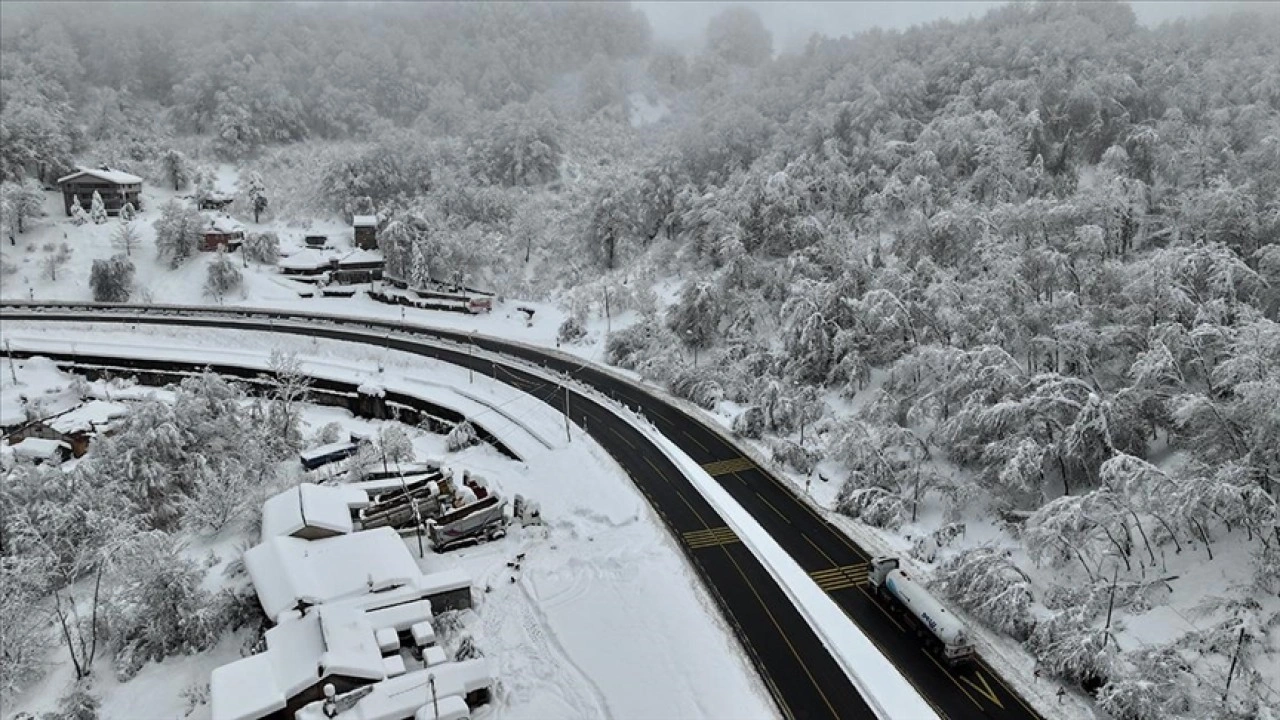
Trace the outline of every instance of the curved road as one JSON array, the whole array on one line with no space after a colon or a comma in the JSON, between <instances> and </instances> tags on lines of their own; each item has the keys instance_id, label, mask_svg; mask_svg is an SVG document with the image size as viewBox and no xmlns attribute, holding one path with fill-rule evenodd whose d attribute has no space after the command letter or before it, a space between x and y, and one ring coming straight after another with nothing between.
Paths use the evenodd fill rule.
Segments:
<instances>
[{"instance_id":1,"label":"curved road","mask_svg":"<svg viewBox=\"0 0 1280 720\"><path fill-rule=\"evenodd\" d=\"M806 718L871 718L876 716L777 582L676 467L640 433L597 402L533 374L462 351L394 337L372 337L358 328L416 334L452 341L520 359L569 376L626 405L640 410L662 433L708 471L849 616L908 679L942 718L1024 719L1041 717L983 661L964 671L951 670L923 648L913 621L867 592L867 554L771 473L753 463L730 441L678 407L613 374L554 353L490 337L355 318L260 309L191 307L99 306L72 303L47 305L7 302L0 318L14 320L111 322L216 327L283 332L389 346L398 350L433 357L491 375L563 410L568 392L571 419L584 428L619 463L662 518L715 598L785 717ZM276 320L310 323L276 326Z\"/></svg>"}]
</instances>

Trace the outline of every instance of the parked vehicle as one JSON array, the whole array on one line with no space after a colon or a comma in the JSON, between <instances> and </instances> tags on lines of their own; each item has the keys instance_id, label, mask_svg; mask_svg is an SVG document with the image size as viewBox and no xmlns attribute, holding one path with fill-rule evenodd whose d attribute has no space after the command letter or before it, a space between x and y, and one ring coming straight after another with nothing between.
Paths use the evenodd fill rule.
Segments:
<instances>
[{"instance_id":1,"label":"parked vehicle","mask_svg":"<svg viewBox=\"0 0 1280 720\"><path fill-rule=\"evenodd\" d=\"M908 574L899 568L899 559L892 557L876 557L871 560L868 576L869 583L874 593L897 604L914 622L918 636L924 638L928 644L939 650L947 663L953 667L973 659L974 651L965 631L965 626L922 586L914 581Z\"/></svg>"},{"instance_id":2,"label":"parked vehicle","mask_svg":"<svg viewBox=\"0 0 1280 720\"><path fill-rule=\"evenodd\" d=\"M459 545L482 542L503 537L506 533L506 502L493 494L457 509L445 513L435 520L428 522L429 536L436 552L443 552Z\"/></svg>"}]
</instances>

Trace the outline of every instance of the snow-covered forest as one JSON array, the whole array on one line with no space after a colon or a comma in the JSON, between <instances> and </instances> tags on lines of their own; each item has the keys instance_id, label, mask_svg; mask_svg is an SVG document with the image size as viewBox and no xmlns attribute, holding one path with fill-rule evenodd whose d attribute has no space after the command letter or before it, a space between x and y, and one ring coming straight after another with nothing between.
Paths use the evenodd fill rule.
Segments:
<instances>
[{"instance_id":1,"label":"snow-covered forest","mask_svg":"<svg viewBox=\"0 0 1280 720\"><path fill-rule=\"evenodd\" d=\"M812 40L798 53L775 53L769 32L749 6L727 7L707 25L704 50L684 55L655 40L644 14L624 4L344 5L0 5L0 165L6 238L26 231L39 209L30 196L77 164L106 164L175 190L197 187L216 163L234 164L259 189L237 200L238 213L294 219L377 214L388 271L410 280L448 279L565 307L562 343L580 342L608 316L605 358L704 408L733 415L732 427L801 476L821 472L841 483L832 506L889 537L911 533L939 591L972 617L1020 643L1046 674L1094 690L1100 708L1119 718L1244 717L1280 700L1280 510L1280 13L1266 5L1146 28L1124 3L1013 3L975 20ZM1236 562L1235 585L1194 589L1208 621L1157 644L1114 641L1103 620L1112 597L1137 613L1181 592L1175 574ZM31 545L72 517L58 516L5 532L5 572L25 574ZM40 591L103 571L93 560L53 548ZM119 469L116 503L145 503L167 467ZM122 646L144 654L205 640L196 627ZM143 530L162 530L184 518L181 507L149 506L135 518ZM1241 646L1240 694L1221 702L1227 665ZM988 542L965 545L957 538L978 519L994 528ZM197 422L225 402L214 392L186 422ZM24 601L27 584L3 583L6 603ZM5 494L37 493L35 480L6 484ZM110 486L68 481L84 495Z\"/></svg>"}]
</instances>

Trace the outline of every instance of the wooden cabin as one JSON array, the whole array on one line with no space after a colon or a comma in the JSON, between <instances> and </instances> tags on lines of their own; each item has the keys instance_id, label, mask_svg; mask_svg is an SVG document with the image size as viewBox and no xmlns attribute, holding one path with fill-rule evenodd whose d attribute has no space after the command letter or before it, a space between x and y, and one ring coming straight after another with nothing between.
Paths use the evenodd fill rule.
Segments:
<instances>
[{"instance_id":1,"label":"wooden cabin","mask_svg":"<svg viewBox=\"0 0 1280 720\"><path fill-rule=\"evenodd\" d=\"M202 251L216 251L220 246L230 251L239 248L245 237L244 226L228 216L211 217L204 229L200 249Z\"/></svg>"},{"instance_id":2,"label":"wooden cabin","mask_svg":"<svg viewBox=\"0 0 1280 720\"><path fill-rule=\"evenodd\" d=\"M132 204L135 211L140 211L142 207L140 196L142 181L140 177L102 166L97 169L81 168L76 172L58 179L58 184L63 192L65 213L70 217L73 203L78 199L81 206L86 212L91 209L93 195L95 191L99 194L109 215L117 215L124 204Z\"/></svg>"},{"instance_id":3,"label":"wooden cabin","mask_svg":"<svg viewBox=\"0 0 1280 720\"><path fill-rule=\"evenodd\" d=\"M357 248L364 250L373 250L378 248L377 235L377 217L370 215L358 215L353 217L354 243Z\"/></svg>"}]
</instances>

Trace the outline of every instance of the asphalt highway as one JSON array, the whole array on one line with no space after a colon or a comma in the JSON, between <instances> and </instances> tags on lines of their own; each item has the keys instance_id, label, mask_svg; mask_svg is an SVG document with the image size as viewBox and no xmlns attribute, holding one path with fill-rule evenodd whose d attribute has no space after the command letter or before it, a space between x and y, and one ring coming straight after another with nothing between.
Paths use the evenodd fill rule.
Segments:
<instances>
[{"instance_id":1,"label":"asphalt highway","mask_svg":"<svg viewBox=\"0 0 1280 720\"><path fill-rule=\"evenodd\" d=\"M243 309L190 308L193 314L147 314L147 308L128 308L145 314L94 313L90 318L66 304L57 312L7 307L0 319L97 321L234 328L283 332L386 345L394 349L434 357L493 376L562 409L569 391L570 418L594 438L625 470L676 539L721 609L785 718L870 718L875 716L835 660L776 581L676 467L639 432L595 400L520 369L460 350L421 343L402 337L371 337L362 325L449 340L520 359L569 376L646 415L664 435L705 468L852 619L944 719L1021 719L1041 717L982 660L963 670L949 668L925 649L915 620L899 612L893 603L871 596L866 578L868 554L773 474L751 461L729 440L683 410L635 384L574 359L511 342L469 334L328 316L313 325L275 324L275 320L305 320L305 314L284 312L269 320L267 311L255 310L245 319Z\"/></svg>"}]
</instances>

